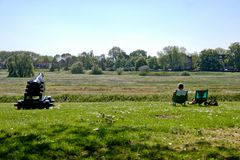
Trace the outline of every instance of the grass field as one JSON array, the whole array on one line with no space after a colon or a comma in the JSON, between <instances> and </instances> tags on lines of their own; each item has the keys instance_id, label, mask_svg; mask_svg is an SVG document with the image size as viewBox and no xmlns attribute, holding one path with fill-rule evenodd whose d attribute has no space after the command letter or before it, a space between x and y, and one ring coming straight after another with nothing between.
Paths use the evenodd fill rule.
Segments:
<instances>
[{"instance_id":1,"label":"grass field","mask_svg":"<svg viewBox=\"0 0 240 160\"><path fill-rule=\"evenodd\" d=\"M172 107L169 103L151 102L98 102L94 103L61 103L57 104L55 109L49 110L17 110L13 109L13 104L9 103L5 104L0 104L0 159L239 159L240 155L240 113L239 102L225 102L217 107L202 107L196 106L180 107Z\"/></svg>"},{"instance_id":2,"label":"grass field","mask_svg":"<svg viewBox=\"0 0 240 160\"><path fill-rule=\"evenodd\" d=\"M114 72L107 72L103 75L91 75L87 74L77 75L70 74L69 72L49 72L43 71L45 76L44 78L46 82L47 94L55 96L61 94L109 94L107 93L116 94L133 94L137 95L142 94L171 94L176 88L177 83L181 82L185 83L187 89L192 93L197 89L208 89L213 94L240 94L240 84L239 86L240 73L233 73L211 72L192 72L190 76L179 76L181 72L164 72L163 76L140 76L135 73L131 73L126 72L122 75L118 75ZM25 89L26 83L30 78L8 78L6 70L2 70L4 71L0 71L0 95L22 95ZM41 71L36 71L37 73Z\"/></svg>"},{"instance_id":3,"label":"grass field","mask_svg":"<svg viewBox=\"0 0 240 160\"><path fill-rule=\"evenodd\" d=\"M140 76L136 73L126 72L122 75L118 75L114 72L107 72L103 75L73 75L67 72L58 72L54 73L43 71L47 89L45 93L57 99L54 109L46 110L16 110L13 104L16 100L14 96L22 96L26 86L26 82L32 78L8 78L6 70L0 70L0 102L12 102L10 103L0 103L0 159L89 159L235 159L240 160L240 101L240 73L200 72L190 72L191 76L180 76L180 72L160 72L153 76ZM193 105L172 107L169 102L178 82L183 82L189 91L189 99L192 99L195 89L209 89L209 95L218 96L219 106L215 107L191 106Z\"/></svg>"}]
</instances>

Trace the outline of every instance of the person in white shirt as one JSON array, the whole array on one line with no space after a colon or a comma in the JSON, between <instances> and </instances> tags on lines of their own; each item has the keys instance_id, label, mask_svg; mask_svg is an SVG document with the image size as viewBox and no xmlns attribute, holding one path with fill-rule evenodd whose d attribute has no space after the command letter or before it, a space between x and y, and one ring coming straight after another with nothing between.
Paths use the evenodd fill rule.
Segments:
<instances>
[{"instance_id":1,"label":"person in white shirt","mask_svg":"<svg viewBox=\"0 0 240 160\"><path fill-rule=\"evenodd\" d=\"M185 90L184 89L184 84L183 83L179 83L178 85L178 89L173 93L172 101L172 105L176 106L176 103L184 103L185 106L185 101L187 100L187 92L189 91ZM182 96L186 97L186 99L181 99L180 102L178 102L176 97L179 97L177 96Z\"/></svg>"}]
</instances>

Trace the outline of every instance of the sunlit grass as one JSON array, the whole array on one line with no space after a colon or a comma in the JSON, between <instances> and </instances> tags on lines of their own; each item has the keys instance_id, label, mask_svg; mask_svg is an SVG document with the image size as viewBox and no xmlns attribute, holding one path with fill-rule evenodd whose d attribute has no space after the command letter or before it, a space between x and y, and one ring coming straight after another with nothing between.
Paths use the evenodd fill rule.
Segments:
<instances>
[{"instance_id":1,"label":"sunlit grass","mask_svg":"<svg viewBox=\"0 0 240 160\"><path fill-rule=\"evenodd\" d=\"M98 102L96 103L57 103L55 109L47 110L17 110L13 108L13 104L0 104L0 159L80 159L84 158L93 159L185 159L236 159L240 157L240 119L239 115L240 113L239 102L221 102L219 107L181 106L173 107L169 103L153 102Z\"/></svg>"}]
</instances>

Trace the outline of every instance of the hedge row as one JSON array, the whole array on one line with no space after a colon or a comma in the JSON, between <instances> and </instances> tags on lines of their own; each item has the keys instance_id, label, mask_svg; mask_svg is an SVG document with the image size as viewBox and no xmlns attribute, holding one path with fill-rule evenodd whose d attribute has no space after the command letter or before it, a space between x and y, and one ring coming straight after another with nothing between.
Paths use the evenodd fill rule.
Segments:
<instances>
[{"instance_id":1,"label":"hedge row","mask_svg":"<svg viewBox=\"0 0 240 160\"><path fill-rule=\"evenodd\" d=\"M52 97L57 102L103 102L122 101L154 101L167 102L171 101L171 95L160 94L146 95L133 95L113 94L80 94L78 95L65 94L61 95L57 95ZM209 98L214 97L216 97L217 101L240 101L240 94L233 94L219 95L215 94L217 95L210 95ZM14 103L18 100L24 98L21 96L0 96L0 103ZM189 102L195 96L191 94L189 96Z\"/></svg>"}]
</instances>

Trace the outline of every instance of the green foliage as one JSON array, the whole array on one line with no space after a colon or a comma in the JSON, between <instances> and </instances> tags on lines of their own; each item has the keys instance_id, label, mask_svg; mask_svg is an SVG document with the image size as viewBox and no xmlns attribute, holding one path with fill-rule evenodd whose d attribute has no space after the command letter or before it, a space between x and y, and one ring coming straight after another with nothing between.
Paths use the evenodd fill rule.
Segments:
<instances>
[{"instance_id":1,"label":"green foliage","mask_svg":"<svg viewBox=\"0 0 240 160\"><path fill-rule=\"evenodd\" d=\"M61 58L60 55L55 55L52 61L51 66L49 70L50 72L54 72L56 70L60 71L61 68L60 61Z\"/></svg>"},{"instance_id":2,"label":"green foliage","mask_svg":"<svg viewBox=\"0 0 240 160\"><path fill-rule=\"evenodd\" d=\"M229 47L231 55L232 60L234 64L234 69L238 71L240 71L240 42L234 42L236 43L232 43Z\"/></svg>"},{"instance_id":3,"label":"green foliage","mask_svg":"<svg viewBox=\"0 0 240 160\"><path fill-rule=\"evenodd\" d=\"M176 71L180 71L188 68L186 67L188 62L187 59L188 59L186 53L186 49L182 47L174 46L168 46L163 49L163 52L160 52L159 55L160 59L160 63L162 63L162 68L166 70L166 69L170 69Z\"/></svg>"},{"instance_id":4,"label":"green foliage","mask_svg":"<svg viewBox=\"0 0 240 160\"><path fill-rule=\"evenodd\" d=\"M93 51L88 52L90 53L85 52L81 53L79 57L80 60L83 64L83 66L85 70L89 70L95 65L97 65L97 60L93 53Z\"/></svg>"},{"instance_id":5,"label":"green foliage","mask_svg":"<svg viewBox=\"0 0 240 160\"><path fill-rule=\"evenodd\" d=\"M149 62L147 62L150 69L155 70L159 69L160 68L157 57L153 56L155 57L150 57L147 61Z\"/></svg>"},{"instance_id":6,"label":"green foliage","mask_svg":"<svg viewBox=\"0 0 240 160\"><path fill-rule=\"evenodd\" d=\"M84 73L83 68L83 64L81 62L78 62L74 63L71 67L71 73L74 74L83 74Z\"/></svg>"},{"instance_id":7,"label":"green foliage","mask_svg":"<svg viewBox=\"0 0 240 160\"><path fill-rule=\"evenodd\" d=\"M118 68L124 68L126 64L128 56L127 55L123 50L118 47L113 47L111 50L110 49L108 54L113 61L114 63L114 70L116 70Z\"/></svg>"},{"instance_id":8,"label":"green foliage","mask_svg":"<svg viewBox=\"0 0 240 160\"><path fill-rule=\"evenodd\" d=\"M145 58L143 57L139 57L136 62L135 67L136 70L140 70L141 65L142 66L146 66L147 64L147 62Z\"/></svg>"},{"instance_id":9,"label":"green foliage","mask_svg":"<svg viewBox=\"0 0 240 160\"><path fill-rule=\"evenodd\" d=\"M240 154L239 147L239 140L240 124L239 117L240 111L239 106L239 102L223 103L217 107L201 107L197 106L179 107L172 107L169 103L153 102L123 102L91 103L61 103L57 104L56 109L48 110L14 110L12 104L0 104L0 159L238 159Z\"/></svg>"},{"instance_id":10,"label":"green foliage","mask_svg":"<svg viewBox=\"0 0 240 160\"><path fill-rule=\"evenodd\" d=\"M200 65L199 63L200 69L200 70L205 71L219 71L223 70L223 66L219 58L219 55L217 51L212 49L209 49L201 51L201 53L199 57Z\"/></svg>"},{"instance_id":11,"label":"green foliage","mask_svg":"<svg viewBox=\"0 0 240 160\"><path fill-rule=\"evenodd\" d=\"M97 75L102 74L103 74L102 69L101 68L97 66L93 66L91 70L91 74Z\"/></svg>"},{"instance_id":12,"label":"green foliage","mask_svg":"<svg viewBox=\"0 0 240 160\"><path fill-rule=\"evenodd\" d=\"M185 71L181 73L181 76L190 76L190 73L186 71Z\"/></svg>"},{"instance_id":13,"label":"green foliage","mask_svg":"<svg viewBox=\"0 0 240 160\"><path fill-rule=\"evenodd\" d=\"M139 74L140 76L144 76L147 75L148 71L149 73L149 67L146 65L144 66L139 67Z\"/></svg>"},{"instance_id":14,"label":"green foliage","mask_svg":"<svg viewBox=\"0 0 240 160\"><path fill-rule=\"evenodd\" d=\"M123 71L123 68L118 68L116 71L118 75L122 75Z\"/></svg>"},{"instance_id":15,"label":"green foliage","mask_svg":"<svg viewBox=\"0 0 240 160\"><path fill-rule=\"evenodd\" d=\"M8 77L30 77L34 75L34 70L32 60L30 56L25 54L16 54L8 58L7 63L8 73L9 71Z\"/></svg>"},{"instance_id":16,"label":"green foliage","mask_svg":"<svg viewBox=\"0 0 240 160\"><path fill-rule=\"evenodd\" d=\"M147 52L143 50L137 49L139 50L136 50L130 53L130 55L129 55L131 58L136 57L136 58L143 57L147 58Z\"/></svg>"},{"instance_id":17,"label":"green foliage","mask_svg":"<svg viewBox=\"0 0 240 160\"><path fill-rule=\"evenodd\" d=\"M93 51L87 52L82 52L78 57L74 56L69 53L63 53L62 55L58 55L58 54L53 57L49 56L42 56L33 52L23 51L7 52L9 51L0 51L0 68L6 69L6 63L7 58L15 54L21 54L23 53L30 56L33 60L33 65L35 68L48 69L48 67L51 72L63 70L68 71L72 65L78 61L82 62L83 66L85 70L89 70L95 65L99 66L102 70L111 71L115 71L119 68L123 68L125 72L126 71L137 71L139 67L144 65L148 65L151 70L155 70L162 69L166 71L168 70L175 71L181 71L185 70L194 71L200 70L205 71L240 71L240 42L235 42L230 45L228 50L220 48L203 50L200 54L195 52L190 54L187 51L184 47L170 46L164 47L162 51L158 52L158 57L154 56L147 55L146 51L138 49L130 53L129 55L120 48L118 47L114 47L108 51L108 58L103 54L99 56L94 55Z\"/></svg>"}]
</instances>

